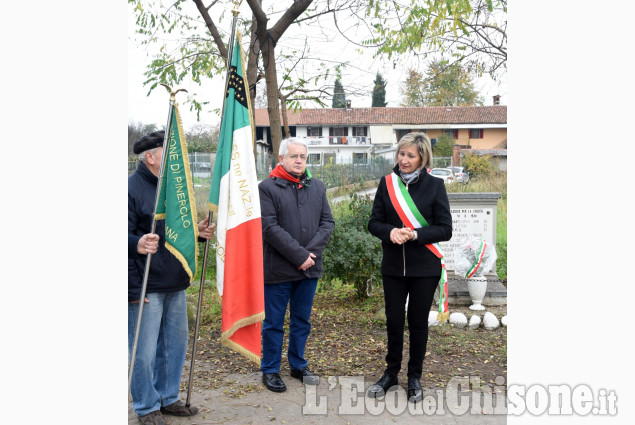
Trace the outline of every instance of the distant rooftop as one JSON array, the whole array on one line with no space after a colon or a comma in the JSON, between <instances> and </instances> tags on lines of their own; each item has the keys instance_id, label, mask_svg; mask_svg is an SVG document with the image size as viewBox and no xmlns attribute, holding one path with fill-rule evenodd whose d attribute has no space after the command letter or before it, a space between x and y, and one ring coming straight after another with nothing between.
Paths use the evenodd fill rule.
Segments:
<instances>
[{"instance_id":1,"label":"distant rooftop","mask_svg":"<svg viewBox=\"0 0 635 425\"><path fill-rule=\"evenodd\" d=\"M404 124L507 124L507 105L495 105L493 106L449 107L421 107L407 108L395 107L353 108L349 109L341 108L306 109L294 113L292 110L288 111L288 121L290 126L331 125L340 125L344 124L357 125ZM269 127L268 111L264 109L256 109L255 116L255 125L261 127Z\"/></svg>"}]
</instances>

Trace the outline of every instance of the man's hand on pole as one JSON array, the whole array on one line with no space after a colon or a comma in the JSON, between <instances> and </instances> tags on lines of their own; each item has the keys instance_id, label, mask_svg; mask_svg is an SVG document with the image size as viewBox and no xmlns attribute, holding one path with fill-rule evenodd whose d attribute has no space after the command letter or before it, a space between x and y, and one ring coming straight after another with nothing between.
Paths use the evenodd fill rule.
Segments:
<instances>
[{"instance_id":1,"label":"man's hand on pole","mask_svg":"<svg viewBox=\"0 0 635 425\"><path fill-rule=\"evenodd\" d=\"M198 223L199 236L205 239L211 239L214 235L216 224L212 223L208 225L209 217L208 215L204 220Z\"/></svg>"},{"instance_id":2,"label":"man's hand on pole","mask_svg":"<svg viewBox=\"0 0 635 425\"><path fill-rule=\"evenodd\" d=\"M148 254L153 254L157 252L159 240L159 235L151 233L142 236L139 240L137 246L137 253L144 255Z\"/></svg>"}]
</instances>

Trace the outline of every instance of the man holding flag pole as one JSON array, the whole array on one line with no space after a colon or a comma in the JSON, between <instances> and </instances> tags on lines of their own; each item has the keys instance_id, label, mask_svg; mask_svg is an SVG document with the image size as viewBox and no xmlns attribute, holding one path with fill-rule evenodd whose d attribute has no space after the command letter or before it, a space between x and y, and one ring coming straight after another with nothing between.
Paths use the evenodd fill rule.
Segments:
<instances>
[{"instance_id":1,"label":"man holding flag pole","mask_svg":"<svg viewBox=\"0 0 635 425\"><path fill-rule=\"evenodd\" d=\"M136 171L128 179L128 334L130 357L129 385L135 411L143 424L161 425L167 423L162 415L190 416L199 412L196 407L185 406L179 399L180 385L188 341L188 329L185 292L195 274L198 250L196 241L213 238L215 225L208 223L209 217L196 224L196 213L185 141L177 108L170 108L167 139L164 131L153 132L143 137L134 144L134 152L140 155L140 162ZM138 303L142 297L145 303Z\"/></svg>"}]
</instances>

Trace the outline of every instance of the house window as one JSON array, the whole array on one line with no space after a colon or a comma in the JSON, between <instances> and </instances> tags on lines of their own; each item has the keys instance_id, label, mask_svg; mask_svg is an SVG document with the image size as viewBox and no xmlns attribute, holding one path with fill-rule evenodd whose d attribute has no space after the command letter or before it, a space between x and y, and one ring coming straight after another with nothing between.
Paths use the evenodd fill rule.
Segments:
<instances>
[{"instance_id":1,"label":"house window","mask_svg":"<svg viewBox=\"0 0 635 425\"><path fill-rule=\"evenodd\" d=\"M482 139L483 137L483 129L470 129L469 132L470 138L473 139Z\"/></svg>"},{"instance_id":2,"label":"house window","mask_svg":"<svg viewBox=\"0 0 635 425\"><path fill-rule=\"evenodd\" d=\"M367 153L354 153L353 159L353 163L356 164L366 164L367 162Z\"/></svg>"},{"instance_id":3,"label":"house window","mask_svg":"<svg viewBox=\"0 0 635 425\"><path fill-rule=\"evenodd\" d=\"M329 127L329 144L338 144L347 143L348 127Z\"/></svg>"},{"instance_id":4,"label":"house window","mask_svg":"<svg viewBox=\"0 0 635 425\"><path fill-rule=\"evenodd\" d=\"M322 127L308 127L307 130L307 136L310 137L321 137L322 135Z\"/></svg>"},{"instance_id":5,"label":"house window","mask_svg":"<svg viewBox=\"0 0 635 425\"><path fill-rule=\"evenodd\" d=\"M319 165L321 162L321 154L317 153L312 153L314 154L309 154L307 163L313 165Z\"/></svg>"},{"instance_id":6,"label":"house window","mask_svg":"<svg viewBox=\"0 0 635 425\"><path fill-rule=\"evenodd\" d=\"M458 129L445 129L444 132L447 136L454 139L458 139Z\"/></svg>"},{"instance_id":7,"label":"house window","mask_svg":"<svg viewBox=\"0 0 635 425\"><path fill-rule=\"evenodd\" d=\"M404 136L409 133L413 131L412 130L406 129L401 130L400 128L400 130L396 130L397 143L403 136Z\"/></svg>"},{"instance_id":8,"label":"house window","mask_svg":"<svg viewBox=\"0 0 635 425\"><path fill-rule=\"evenodd\" d=\"M324 153L324 165L326 165L330 164L335 165L336 163L336 154L334 153Z\"/></svg>"},{"instance_id":9,"label":"house window","mask_svg":"<svg viewBox=\"0 0 635 425\"><path fill-rule=\"evenodd\" d=\"M348 134L348 127L329 127L329 136L347 136Z\"/></svg>"},{"instance_id":10,"label":"house window","mask_svg":"<svg viewBox=\"0 0 635 425\"><path fill-rule=\"evenodd\" d=\"M352 132L352 136L368 136L368 127L353 127Z\"/></svg>"}]
</instances>

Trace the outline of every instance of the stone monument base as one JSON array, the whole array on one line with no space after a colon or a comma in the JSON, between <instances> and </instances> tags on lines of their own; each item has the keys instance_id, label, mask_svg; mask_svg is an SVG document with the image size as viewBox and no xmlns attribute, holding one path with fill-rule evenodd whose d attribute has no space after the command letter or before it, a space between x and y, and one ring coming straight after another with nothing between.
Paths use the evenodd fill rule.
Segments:
<instances>
[{"instance_id":1,"label":"stone monument base","mask_svg":"<svg viewBox=\"0 0 635 425\"><path fill-rule=\"evenodd\" d=\"M448 302L450 306L455 305L472 305L467 286L467 279L461 278L455 275L450 275L448 282ZM507 293L506 287L500 282L496 276L485 276L488 278L486 295L482 302L483 306L506 305ZM434 297L434 303L438 306L438 287Z\"/></svg>"}]
</instances>

